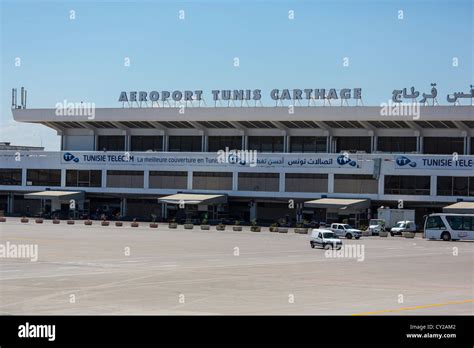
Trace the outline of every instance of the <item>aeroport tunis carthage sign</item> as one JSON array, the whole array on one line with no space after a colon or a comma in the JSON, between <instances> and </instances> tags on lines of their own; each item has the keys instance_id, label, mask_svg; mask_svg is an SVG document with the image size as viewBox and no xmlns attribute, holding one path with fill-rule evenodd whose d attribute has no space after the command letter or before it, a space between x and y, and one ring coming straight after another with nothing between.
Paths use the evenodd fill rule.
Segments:
<instances>
[{"instance_id":1,"label":"aeroport tunis carthage sign","mask_svg":"<svg viewBox=\"0 0 474 348\"><path fill-rule=\"evenodd\" d=\"M362 88L345 88L338 90L334 88L329 89L274 89L270 91L270 97L274 100L331 99L362 99ZM166 91L168 90L158 91L153 90L149 92L143 91L130 91L132 92L121 91L119 98L119 102L163 102L171 100L178 102L181 101L198 101L202 100L203 90L184 90ZM238 101L251 100L257 101L261 100L262 92L260 89L240 89L236 90L212 90L213 101L224 100L234 100Z\"/></svg>"}]
</instances>

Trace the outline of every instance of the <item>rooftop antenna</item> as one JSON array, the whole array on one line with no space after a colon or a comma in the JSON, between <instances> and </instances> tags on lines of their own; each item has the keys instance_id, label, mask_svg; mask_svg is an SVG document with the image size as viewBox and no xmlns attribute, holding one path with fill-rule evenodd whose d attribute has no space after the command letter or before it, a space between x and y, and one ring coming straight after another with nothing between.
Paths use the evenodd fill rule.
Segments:
<instances>
[{"instance_id":1,"label":"rooftop antenna","mask_svg":"<svg viewBox=\"0 0 474 348\"><path fill-rule=\"evenodd\" d=\"M27 100L27 91L25 88L24 93L24 107L26 110Z\"/></svg>"},{"instance_id":2,"label":"rooftop antenna","mask_svg":"<svg viewBox=\"0 0 474 348\"><path fill-rule=\"evenodd\" d=\"M23 108L24 104L24 87L21 87L21 93L20 100L21 108Z\"/></svg>"},{"instance_id":3,"label":"rooftop antenna","mask_svg":"<svg viewBox=\"0 0 474 348\"><path fill-rule=\"evenodd\" d=\"M16 88L12 88L12 103L11 107L12 109L16 109L17 107L17 90Z\"/></svg>"}]
</instances>

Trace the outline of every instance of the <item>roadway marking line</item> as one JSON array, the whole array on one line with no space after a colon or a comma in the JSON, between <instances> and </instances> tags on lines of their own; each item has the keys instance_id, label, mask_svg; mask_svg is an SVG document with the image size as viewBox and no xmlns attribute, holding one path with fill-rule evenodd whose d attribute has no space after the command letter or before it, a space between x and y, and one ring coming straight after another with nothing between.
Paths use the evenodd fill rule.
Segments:
<instances>
[{"instance_id":1,"label":"roadway marking line","mask_svg":"<svg viewBox=\"0 0 474 348\"><path fill-rule=\"evenodd\" d=\"M397 309L380 310L378 311L366 312L354 314L351 315L355 316L371 315L395 312L412 310L430 308L458 304L470 303L474 303L474 300L463 300L461 301L451 301L443 303L432 304L416 306L399 308Z\"/></svg>"}]
</instances>

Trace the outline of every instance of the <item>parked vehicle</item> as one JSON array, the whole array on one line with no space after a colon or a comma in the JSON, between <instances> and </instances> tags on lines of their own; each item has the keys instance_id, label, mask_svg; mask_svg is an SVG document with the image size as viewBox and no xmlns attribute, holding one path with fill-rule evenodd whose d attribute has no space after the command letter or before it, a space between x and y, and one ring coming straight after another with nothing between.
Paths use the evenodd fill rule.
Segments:
<instances>
[{"instance_id":1,"label":"parked vehicle","mask_svg":"<svg viewBox=\"0 0 474 348\"><path fill-rule=\"evenodd\" d=\"M474 214L453 214L440 213L436 214L432 214L427 217L424 227L424 237L428 239L433 239L446 241L455 240L474 240Z\"/></svg>"},{"instance_id":2,"label":"parked vehicle","mask_svg":"<svg viewBox=\"0 0 474 348\"><path fill-rule=\"evenodd\" d=\"M347 239L353 239L351 238L359 239L362 233L362 231L358 229L356 229L351 226L347 224L332 223L331 226L330 230L334 232L338 237L343 236Z\"/></svg>"},{"instance_id":3,"label":"parked vehicle","mask_svg":"<svg viewBox=\"0 0 474 348\"><path fill-rule=\"evenodd\" d=\"M314 248L318 246L325 249L331 248L341 249L342 245L342 241L338 238L336 234L330 230L326 229L313 229L311 233L310 242L311 247Z\"/></svg>"},{"instance_id":4,"label":"parked vehicle","mask_svg":"<svg viewBox=\"0 0 474 348\"><path fill-rule=\"evenodd\" d=\"M369 222L369 226L368 230L370 235L379 235L380 232L382 232L386 231L385 226L386 223L385 220L381 219L371 219Z\"/></svg>"},{"instance_id":5,"label":"parked vehicle","mask_svg":"<svg viewBox=\"0 0 474 348\"><path fill-rule=\"evenodd\" d=\"M414 221L399 221L395 226L391 228L390 232L391 236L397 235L401 235L403 231L404 232L416 232L416 225Z\"/></svg>"},{"instance_id":6,"label":"parked vehicle","mask_svg":"<svg viewBox=\"0 0 474 348\"><path fill-rule=\"evenodd\" d=\"M385 228L390 229L396 225L400 221L415 221L415 211L408 209L397 209L383 208L379 208L377 212L377 218L380 219L385 220Z\"/></svg>"}]
</instances>

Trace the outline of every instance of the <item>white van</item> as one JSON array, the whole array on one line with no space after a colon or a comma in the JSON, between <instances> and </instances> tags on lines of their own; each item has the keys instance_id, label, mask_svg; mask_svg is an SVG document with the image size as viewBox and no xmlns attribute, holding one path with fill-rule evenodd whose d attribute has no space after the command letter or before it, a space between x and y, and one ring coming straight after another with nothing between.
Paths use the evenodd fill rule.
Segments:
<instances>
[{"instance_id":1,"label":"white van","mask_svg":"<svg viewBox=\"0 0 474 348\"><path fill-rule=\"evenodd\" d=\"M402 232L416 232L416 225L414 221L398 221L395 226L391 228L390 232L391 236L402 234Z\"/></svg>"},{"instance_id":2,"label":"white van","mask_svg":"<svg viewBox=\"0 0 474 348\"><path fill-rule=\"evenodd\" d=\"M310 242L311 247L314 248L317 246L327 249L331 248L341 249L342 245L342 241L338 237L333 231L326 229L313 229L311 233Z\"/></svg>"}]
</instances>

